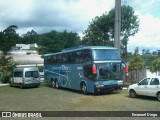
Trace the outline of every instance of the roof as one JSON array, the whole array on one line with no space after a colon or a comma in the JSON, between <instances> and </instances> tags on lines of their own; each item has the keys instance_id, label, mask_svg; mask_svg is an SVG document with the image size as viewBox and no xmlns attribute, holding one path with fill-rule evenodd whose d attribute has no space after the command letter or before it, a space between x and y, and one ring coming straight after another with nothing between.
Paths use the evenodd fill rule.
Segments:
<instances>
[{"instance_id":1,"label":"roof","mask_svg":"<svg viewBox=\"0 0 160 120\"><path fill-rule=\"evenodd\" d=\"M107 46L75 46L77 47L73 47L64 49L60 52L47 54L43 55L46 56L58 54L70 52L81 50L90 49L118 49L113 47Z\"/></svg>"}]
</instances>

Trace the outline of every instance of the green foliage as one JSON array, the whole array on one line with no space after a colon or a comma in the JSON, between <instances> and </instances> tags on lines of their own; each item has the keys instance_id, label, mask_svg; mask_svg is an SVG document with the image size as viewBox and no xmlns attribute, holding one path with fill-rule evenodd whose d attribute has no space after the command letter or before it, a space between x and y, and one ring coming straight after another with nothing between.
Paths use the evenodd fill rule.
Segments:
<instances>
[{"instance_id":1,"label":"green foliage","mask_svg":"<svg viewBox=\"0 0 160 120\"><path fill-rule=\"evenodd\" d=\"M114 36L114 29L115 13L115 9L113 9L108 12L105 13L101 16L94 18L88 27L87 30L84 31L84 35L85 35L83 38L83 44L90 45L102 45L113 46ZM132 7L128 6L122 6L122 16L123 14L122 23L122 27L121 31L122 39L123 46L127 46L125 45L128 44L128 37L133 35L136 33L137 33L139 26L139 22L138 17L134 15L134 11Z\"/></svg>"},{"instance_id":2,"label":"green foliage","mask_svg":"<svg viewBox=\"0 0 160 120\"><path fill-rule=\"evenodd\" d=\"M142 57L138 55L139 56L136 56L132 57L129 61L129 71L136 71L142 69L144 66L144 61Z\"/></svg>"},{"instance_id":3,"label":"green foliage","mask_svg":"<svg viewBox=\"0 0 160 120\"><path fill-rule=\"evenodd\" d=\"M15 25L12 25L7 28L2 32L0 32L0 44L1 42L0 46L0 50L5 54L7 54L7 52L11 50L11 47L15 46L15 45L19 40L20 39L18 34L16 33L16 29L19 28Z\"/></svg>"},{"instance_id":4,"label":"green foliage","mask_svg":"<svg viewBox=\"0 0 160 120\"><path fill-rule=\"evenodd\" d=\"M152 72L155 72L160 71L160 57L158 58L152 62L152 66L150 67Z\"/></svg>"},{"instance_id":5,"label":"green foliage","mask_svg":"<svg viewBox=\"0 0 160 120\"><path fill-rule=\"evenodd\" d=\"M158 56L146 55L142 55L142 57L145 62L144 66L149 67L153 66L152 65L152 62L160 57Z\"/></svg>"},{"instance_id":6,"label":"green foliage","mask_svg":"<svg viewBox=\"0 0 160 120\"><path fill-rule=\"evenodd\" d=\"M1 82L4 83L8 83L9 81L9 76L4 76L1 78Z\"/></svg>"},{"instance_id":7,"label":"green foliage","mask_svg":"<svg viewBox=\"0 0 160 120\"><path fill-rule=\"evenodd\" d=\"M113 46L113 41L114 33L113 35L114 25L114 15L113 11L111 11L107 14L108 13L105 13L101 16L94 18L88 27L87 30L84 31L84 35L85 35L83 38L83 44L90 45L94 45L92 46L99 45L104 45Z\"/></svg>"},{"instance_id":8,"label":"green foliage","mask_svg":"<svg viewBox=\"0 0 160 120\"><path fill-rule=\"evenodd\" d=\"M79 45L81 41L80 42L80 38L77 33L74 33L70 32L70 33L65 31L63 32L58 32L54 30L55 31L52 31L48 33L46 33L40 36L40 38L39 42L40 48L38 50L40 54L43 54L56 52L60 51L65 48L71 47Z\"/></svg>"},{"instance_id":9,"label":"green foliage","mask_svg":"<svg viewBox=\"0 0 160 120\"><path fill-rule=\"evenodd\" d=\"M135 50L135 52L131 59L129 61L129 71L136 71L142 69L144 66L144 62L143 58L139 55L139 51L138 46Z\"/></svg>"},{"instance_id":10,"label":"green foliage","mask_svg":"<svg viewBox=\"0 0 160 120\"><path fill-rule=\"evenodd\" d=\"M1 56L0 57L0 68L2 69L0 69L3 74L2 81L2 82L6 82L7 81L9 76L15 67L16 67L14 63L13 62L13 58L9 56L3 55Z\"/></svg>"},{"instance_id":11,"label":"green foliage","mask_svg":"<svg viewBox=\"0 0 160 120\"><path fill-rule=\"evenodd\" d=\"M24 33L23 36L22 40L23 44L27 44L38 43L38 38L39 37L37 33L37 32L33 31L35 30L30 30L32 31L28 31L25 35Z\"/></svg>"}]
</instances>

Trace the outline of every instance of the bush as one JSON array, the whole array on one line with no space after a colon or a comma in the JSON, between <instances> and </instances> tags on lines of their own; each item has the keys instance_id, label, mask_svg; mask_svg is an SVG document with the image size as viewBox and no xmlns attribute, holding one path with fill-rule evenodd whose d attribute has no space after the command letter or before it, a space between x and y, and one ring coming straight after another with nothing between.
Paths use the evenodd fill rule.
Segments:
<instances>
[{"instance_id":1,"label":"bush","mask_svg":"<svg viewBox=\"0 0 160 120\"><path fill-rule=\"evenodd\" d=\"M3 76L1 79L2 84L3 83L5 83L9 82L9 76Z\"/></svg>"}]
</instances>

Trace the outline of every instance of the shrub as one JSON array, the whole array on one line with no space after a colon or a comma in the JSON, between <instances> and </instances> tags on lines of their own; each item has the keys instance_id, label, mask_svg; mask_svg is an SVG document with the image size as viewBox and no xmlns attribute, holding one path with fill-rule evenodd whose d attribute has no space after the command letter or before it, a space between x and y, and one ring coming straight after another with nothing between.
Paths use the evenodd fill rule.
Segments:
<instances>
[{"instance_id":1,"label":"shrub","mask_svg":"<svg viewBox=\"0 0 160 120\"><path fill-rule=\"evenodd\" d=\"M4 76L1 78L1 82L4 83L8 83L9 81L9 76Z\"/></svg>"}]
</instances>

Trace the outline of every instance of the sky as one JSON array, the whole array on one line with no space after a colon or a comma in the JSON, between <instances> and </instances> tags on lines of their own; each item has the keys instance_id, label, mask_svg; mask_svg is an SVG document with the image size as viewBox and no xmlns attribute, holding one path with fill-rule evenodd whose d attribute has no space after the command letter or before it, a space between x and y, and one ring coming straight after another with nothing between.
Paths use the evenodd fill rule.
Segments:
<instances>
[{"instance_id":1,"label":"sky","mask_svg":"<svg viewBox=\"0 0 160 120\"><path fill-rule=\"evenodd\" d=\"M24 34L33 29L39 34L51 31L52 30L62 31L66 30L69 32L77 32L82 38L83 34L83 31L86 30L90 22L97 16L99 16L115 7L115 0L0 0L0 31L2 31L11 25L18 25L17 33L20 35ZM123 5L128 5L132 6L135 11L135 15L137 15L140 21L139 31L133 36L129 38L128 51L134 51L135 47L139 47L139 50L145 49L154 50L160 49L160 13L159 15L160 7L160 0L121 0Z\"/></svg>"}]
</instances>

